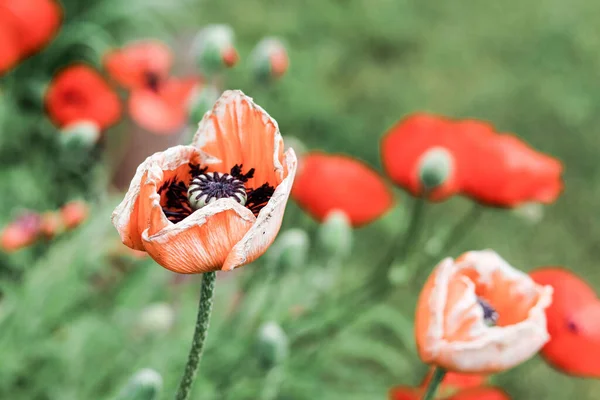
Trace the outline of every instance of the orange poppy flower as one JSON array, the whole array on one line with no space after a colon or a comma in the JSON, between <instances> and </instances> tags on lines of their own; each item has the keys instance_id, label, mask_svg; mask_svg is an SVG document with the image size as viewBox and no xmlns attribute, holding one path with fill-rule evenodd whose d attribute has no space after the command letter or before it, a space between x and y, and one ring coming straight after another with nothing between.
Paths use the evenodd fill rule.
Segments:
<instances>
[{"instance_id":1,"label":"orange poppy flower","mask_svg":"<svg viewBox=\"0 0 600 400\"><path fill-rule=\"evenodd\" d=\"M562 372L576 376L600 378L600 302L594 290L584 281L566 269L554 267L547 267L538 269L530 273L533 280L540 284L552 286L554 290L553 303L546 311L550 340L542 349L541 354L548 363Z\"/></svg>"},{"instance_id":2,"label":"orange poppy flower","mask_svg":"<svg viewBox=\"0 0 600 400\"><path fill-rule=\"evenodd\" d=\"M0 13L7 19L11 19L10 24L16 35L14 38L18 44L19 54L21 58L25 57L38 51L50 41L57 33L62 21L62 10L59 4L53 0L0 0ZM3 17L3 23L9 23Z\"/></svg>"},{"instance_id":3,"label":"orange poppy flower","mask_svg":"<svg viewBox=\"0 0 600 400\"><path fill-rule=\"evenodd\" d=\"M167 79L173 62L173 56L171 50L163 43L157 40L143 40L128 44L121 49L117 49L107 53L104 57L104 66L110 76L120 85L128 89L136 89L140 88L155 87L161 82Z\"/></svg>"},{"instance_id":4,"label":"orange poppy flower","mask_svg":"<svg viewBox=\"0 0 600 400\"><path fill-rule=\"evenodd\" d=\"M343 211L349 218L353 226L360 226L368 223L378 218L391 208L393 201L393 196L383 180L374 170L364 163L348 156L340 155L331 155L319 152L312 152L304 155L301 159L301 166L292 193L293 197L299 205L316 219L322 222L330 212L337 209Z\"/></svg>"},{"instance_id":5,"label":"orange poppy flower","mask_svg":"<svg viewBox=\"0 0 600 400\"><path fill-rule=\"evenodd\" d=\"M158 134L171 134L177 132L186 124L188 111L188 104L195 90L199 89L199 79L195 78L179 79L175 78L171 78L153 87L147 87L133 90L129 98L128 106L131 117L136 124L149 131Z\"/></svg>"},{"instance_id":6,"label":"orange poppy flower","mask_svg":"<svg viewBox=\"0 0 600 400\"><path fill-rule=\"evenodd\" d=\"M250 263L264 253L278 232L296 171L296 156L291 148L284 153L283 142L276 121L240 91L226 91L200 123L191 146L177 146L151 156L139 166L125 198L113 213L112 220L124 244L133 249L145 251L163 267L179 273L200 273L219 270L229 270Z\"/></svg>"},{"instance_id":7,"label":"orange poppy flower","mask_svg":"<svg viewBox=\"0 0 600 400\"><path fill-rule=\"evenodd\" d=\"M74 200L67 203L61 207L60 213L62 221L66 229L73 229L78 226L86 220L89 212L89 208L86 202L79 200Z\"/></svg>"},{"instance_id":8,"label":"orange poppy flower","mask_svg":"<svg viewBox=\"0 0 600 400\"><path fill-rule=\"evenodd\" d=\"M118 121L121 114L121 104L117 95L97 71L89 66L78 64L66 68L58 73L53 79L46 93L45 104L48 115L57 126L63 127L71 123L82 120L88 120L97 123L101 129L105 129Z\"/></svg>"},{"instance_id":9,"label":"orange poppy flower","mask_svg":"<svg viewBox=\"0 0 600 400\"><path fill-rule=\"evenodd\" d=\"M457 259L445 258L433 271L420 294L416 314L415 332L419 355L425 363L436 365L452 371L467 373L490 373L510 368L532 357L549 339L544 311L552 302L552 287L538 285L526 274L516 270L492 250L467 252Z\"/></svg>"},{"instance_id":10,"label":"orange poppy flower","mask_svg":"<svg viewBox=\"0 0 600 400\"><path fill-rule=\"evenodd\" d=\"M561 173L563 168L560 162L546 155L537 152L514 136L498 134L490 124L475 120L454 120L429 114L419 113L408 117L391 128L382 141L382 159L385 170L392 180L416 196L422 195L423 190L419 177L420 160L433 148L443 148L452 156L453 167L444 184L432 191L429 195L431 200L440 201L457 194L464 194L484 204L502 207L514 207L527 202L551 203L556 200L562 189Z\"/></svg>"},{"instance_id":11,"label":"orange poppy flower","mask_svg":"<svg viewBox=\"0 0 600 400\"><path fill-rule=\"evenodd\" d=\"M37 240L40 233L41 222L41 218L37 213L29 212L15 219L15 220L4 227L0 233L0 247L7 252L12 252L28 246L32 244Z\"/></svg>"}]
</instances>

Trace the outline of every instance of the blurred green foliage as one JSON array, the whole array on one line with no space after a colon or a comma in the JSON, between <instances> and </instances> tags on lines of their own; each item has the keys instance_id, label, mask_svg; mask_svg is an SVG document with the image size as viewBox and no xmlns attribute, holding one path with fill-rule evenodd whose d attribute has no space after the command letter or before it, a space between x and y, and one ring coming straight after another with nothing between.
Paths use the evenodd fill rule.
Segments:
<instances>
[{"instance_id":1,"label":"blurred green foliage","mask_svg":"<svg viewBox=\"0 0 600 400\"><path fill-rule=\"evenodd\" d=\"M557 203L544 209L544 219L535 225L509 211L485 209L479 224L449 255L469 249L493 248L515 266L527 270L539 265L566 265L599 288L600 226L596 206L600 197L599 129L600 79L600 33L597 25L600 3L589 0L551 0L488 2L473 0L442 2L410 0L309 0L286 2L268 0L130 1L110 0L88 2L66 1L66 25L55 42L4 78L4 92L17 94L0 102L1 221L5 223L18 208L52 209L74 195L84 195L97 203L92 219L80 230L16 255L0 255L3 276L0 282L0 399L101 399L114 397L135 371L149 366L164 377L163 399L171 397L183 369L193 329L199 276L182 279L146 260L115 254L118 238L108 219L116 200L107 197L105 171L81 166L103 158L100 154L77 161L81 153L59 149L55 129L41 115L40 92L56 68L80 57L97 66L104 49L130 39L158 35L174 43L208 23L229 23L236 31L242 64L227 74L227 87L245 90L278 121L283 134L299 137L308 147L347 153L379 167L379 138L398 118L417 110L491 120L500 130L514 132L537 148L564 161L566 190ZM356 232L352 255L339 266L331 266L315 241L318 226L291 204L283 228L303 228L312 235L311 256L303 267L277 272L268 256L237 273L221 274L208 345L193 399L258 399L266 377L256 353L257 332L264 321L277 321L288 335L290 346L278 399L383 399L393 384L418 384L425 370L414 350L411 323L418 285L399 286L385 303L355 311L358 321L335 319L348 304L335 300L340 289L360 285L407 220L410 199L402 192L399 207L382 220ZM492 379L517 399L596 399L600 386L596 381L571 378L553 371L538 358ZM279 83L265 87L252 82L248 56L258 40L267 35L282 36L288 45L292 68ZM429 239L441 236L472 207L464 198L428 207L426 233L418 248L422 254ZM176 323L167 331L139 327L145 307L159 301L172 305ZM340 334L310 336L325 325L333 325Z\"/></svg>"}]
</instances>

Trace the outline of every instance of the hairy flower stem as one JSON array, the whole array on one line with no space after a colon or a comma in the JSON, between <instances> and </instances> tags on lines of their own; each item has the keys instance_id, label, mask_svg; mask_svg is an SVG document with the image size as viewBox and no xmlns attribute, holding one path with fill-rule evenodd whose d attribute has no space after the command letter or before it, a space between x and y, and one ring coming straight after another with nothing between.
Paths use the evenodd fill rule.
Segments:
<instances>
[{"instance_id":1,"label":"hairy flower stem","mask_svg":"<svg viewBox=\"0 0 600 400\"><path fill-rule=\"evenodd\" d=\"M422 398L422 400L433 400L438 389L447 371L440 367L436 367L433 373L433 375L430 381L426 392Z\"/></svg>"},{"instance_id":2,"label":"hairy flower stem","mask_svg":"<svg viewBox=\"0 0 600 400\"><path fill-rule=\"evenodd\" d=\"M213 304L213 298L216 276L216 272L208 272L203 274L202 285L196 324L192 343L184 373L177 392L176 400L185 400L189 399L191 391L198 369L199 364L207 335L208 327Z\"/></svg>"}]
</instances>

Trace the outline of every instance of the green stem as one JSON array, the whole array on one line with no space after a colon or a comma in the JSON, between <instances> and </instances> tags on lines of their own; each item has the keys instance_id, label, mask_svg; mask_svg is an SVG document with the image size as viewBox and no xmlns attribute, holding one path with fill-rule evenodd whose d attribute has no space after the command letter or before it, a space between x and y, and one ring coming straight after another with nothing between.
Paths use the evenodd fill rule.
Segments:
<instances>
[{"instance_id":1,"label":"green stem","mask_svg":"<svg viewBox=\"0 0 600 400\"><path fill-rule=\"evenodd\" d=\"M216 276L216 272L208 272L203 274L202 285L196 324L192 343L184 373L177 392L176 400L185 400L189 399L191 391L198 369L207 334L213 302L213 298Z\"/></svg>"},{"instance_id":2,"label":"green stem","mask_svg":"<svg viewBox=\"0 0 600 400\"><path fill-rule=\"evenodd\" d=\"M434 371L433 375L430 381L426 392L422 398L422 400L433 400L438 389L447 371L440 367L436 367Z\"/></svg>"},{"instance_id":3,"label":"green stem","mask_svg":"<svg viewBox=\"0 0 600 400\"><path fill-rule=\"evenodd\" d=\"M282 380L283 376L283 367L280 365L272 368L268 371L263 384L263 388L261 393L260 400L272 400L277 398Z\"/></svg>"}]
</instances>

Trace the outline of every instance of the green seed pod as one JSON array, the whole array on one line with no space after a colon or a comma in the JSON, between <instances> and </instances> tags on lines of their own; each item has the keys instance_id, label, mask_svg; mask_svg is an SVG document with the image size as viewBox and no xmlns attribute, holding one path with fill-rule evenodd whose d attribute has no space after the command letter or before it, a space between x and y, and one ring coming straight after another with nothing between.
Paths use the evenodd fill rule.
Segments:
<instances>
[{"instance_id":1,"label":"green seed pod","mask_svg":"<svg viewBox=\"0 0 600 400\"><path fill-rule=\"evenodd\" d=\"M326 252L330 254L334 257L343 258L349 255L351 250L353 238L353 230L349 219L343 211L337 210L332 210L327 216L321 226L318 233L319 241Z\"/></svg>"},{"instance_id":2,"label":"green seed pod","mask_svg":"<svg viewBox=\"0 0 600 400\"><path fill-rule=\"evenodd\" d=\"M419 178L423 187L428 190L434 189L442 185L446 182L453 170L453 158L449 151L442 147L434 147L426 152L421 158L419 164Z\"/></svg>"},{"instance_id":3,"label":"green seed pod","mask_svg":"<svg viewBox=\"0 0 600 400\"><path fill-rule=\"evenodd\" d=\"M257 352L261 363L265 369L270 369L282 363L287 358L289 350L288 347L288 339L285 333L279 325L275 322L266 322L259 328L257 342Z\"/></svg>"},{"instance_id":4,"label":"green seed pod","mask_svg":"<svg viewBox=\"0 0 600 400\"><path fill-rule=\"evenodd\" d=\"M142 369L133 376L119 394L115 400L153 400L158 399L160 391L162 390L162 378L159 373L152 369Z\"/></svg>"}]
</instances>

